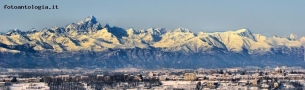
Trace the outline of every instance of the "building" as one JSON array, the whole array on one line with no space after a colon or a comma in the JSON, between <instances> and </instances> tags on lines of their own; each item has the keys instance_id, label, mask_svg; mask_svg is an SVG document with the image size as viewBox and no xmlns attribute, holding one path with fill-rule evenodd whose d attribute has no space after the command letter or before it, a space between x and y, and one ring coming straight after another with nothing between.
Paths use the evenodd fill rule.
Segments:
<instances>
[{"instance_id":1,"label":"building","mask_svg":"<svg viewBox=\"0 0 305 90\"><path fill-rule=\"evenodd\" d=\"M196 79L196 73L185 73L184 76L184 80L187 81L195 81Z\"/></svg>"},{"instance_id":2,"label":"building","mask_svg":"<svg viewBox=\"0 0 305 90\"><path fill-rule=\"evenodd\" d=\"M154 75L153 72L149 72L148 76L149 78L153 78Z\"/></svg>"},{"instance_id":3,"label":"building","mask_svg":"<svg viewBox=\"0 0 305 90\"><path fill-rule=\"evenodd\" d=\"M10 89L13 90L50 90L50 87L45 83L21 83L17 84L14 84L10 86Z\"/></svg>"}]
</instances>

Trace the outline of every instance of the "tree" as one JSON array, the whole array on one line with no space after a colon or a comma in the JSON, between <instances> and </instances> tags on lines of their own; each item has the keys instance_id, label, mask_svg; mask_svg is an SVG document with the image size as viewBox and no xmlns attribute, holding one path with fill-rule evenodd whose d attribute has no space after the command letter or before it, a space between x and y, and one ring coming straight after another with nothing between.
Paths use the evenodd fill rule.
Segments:
<instances>
[{"instance_id":1,"label":"tree","mask_svg":"<svg viewBox=\"0 0 305 90\"><path fill-rule=\"evenodd\" d=\"M196 90L201 90L202 89L201 82L198 82L196 86Z\"/></svg>"},{"instance_id":2,"label":"tree","mask_svg":"<svg viewBox=\"0 0 305 90\"><path fill-rule=\"evenodd\" d=\"M40 82L44 82L44 79L42 78L41 77Z\"/></svg>"},{"instance_id":3,"label":"tree","mask_svg":"<svg viewBox=\"0 0 305 90\"><path fill-rule=\"evenodd\" d=\"M220 69L219 74L224 74L224 72L225 71L221 70Z\"/></svg>"},{"instance_id":4,"label":"tree","mask_svg":"<svg viewBox=\"0 0 305 90\"><path fill-rule=\"evenodd\" d=\"M241 75L245 75L245 71L243 71L242 70Z\"/></svg>"},{"instance_id":5,"label":"tree","mask_svg":"<svg viewBox=\"0 0 305 90\"><path fill-rule=\"evenodd\" d=\"M16 77L12 77L14 78L10 81L13 82L17 82L17 78Z\"/></svg>"}]
</instances>

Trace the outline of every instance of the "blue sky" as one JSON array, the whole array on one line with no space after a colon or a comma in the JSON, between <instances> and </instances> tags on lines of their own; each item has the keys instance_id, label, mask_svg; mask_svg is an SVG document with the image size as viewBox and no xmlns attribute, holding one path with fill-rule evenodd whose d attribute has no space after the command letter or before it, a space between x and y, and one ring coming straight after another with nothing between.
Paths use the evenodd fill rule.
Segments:
<instances>
[{"instance_id":1,"label":"blue sky","mask_svg":"<svg viewBox=\"0 0 305 90\"><path fill-rule=\"evenodd\" d=\"M0 4L3 6L0 10L0 32L5 32L11 29L18 28L23 31L29 30L33 28L40 30L43 28L49 28L55 26L64 26L70 23L79 21L90 15L94 15L100 23L101 22L104 26L107 22L112 26L116 26L126 28L132 27L136 29L146 29L152 27L161 27L171 29L182 27L189 29L193 32L205 31L208 32L232 30L243 28L248 28L254 33L258 33L269 36L276 35L283 36L287 36L291 33L295 33L299 36L305 36L305 0L251 0L203 0L107 0L109 1L103 0L49 0L2 0ZM4 4L5 5L58 5L59 9L57 10L14 10L4 9Z\"/></svg>"}]
</instances>

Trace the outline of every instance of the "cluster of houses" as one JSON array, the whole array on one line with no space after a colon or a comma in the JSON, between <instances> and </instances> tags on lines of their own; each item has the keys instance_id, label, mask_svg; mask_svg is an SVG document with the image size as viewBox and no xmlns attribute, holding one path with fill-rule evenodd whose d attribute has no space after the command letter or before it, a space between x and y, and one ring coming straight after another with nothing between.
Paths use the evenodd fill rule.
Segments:
<instances>
[{"instance_id":1,"label":"cluster of houses","mask_svg":"<svg viewBox=\"0 0 305 90\"><path fill-rule=\"evenodd\" d=\"M188 71L186 70L182 71L178 71L182 73L178 74L172 74L168 72L150 72L147 76L152 77L159 78L163 85L161 86L165 87L169 87L179 89L196 89L196 85L197 87L199 82L201 89L251 89L255 90L260 89L274 89L279 88L288 89L303 88L305 85L305 70L285 70L285 68L281 68L277 67L273 70L257 70L259 69L254 70L250 70L248 71L235 69L219 70L206 70ZM298 85L295 84L300 84Z\"/></svg>"},{"instance_id":2,"label":"cluster of houses","mask_svg":"<svg viewBox=\"0 0 305 90\"><path fill-rule=\"evenodd\" d=\"M0 89L5 89L9 88L15 90L19 90L15 88L18 88L24 90L29 90L33 89L38 90L49 90L53 88L57 89L72 88L83 90L94 90L98 88L103 89L139 89L143 90L147 89L166 90L170 90L174 89L181 90L191 90L195 89L198 90L221 89L247 89L251 90L264 89L275 89L279 88L284 89L291 89L300 88L304 89L305 83L305 70L289 70L282 68L278 67L272 70L247 70L233 68L220 70L220 69L213 70L209 69L201 70L189 70L191 69L183 70L172 69L166 70L134 70L130 71L126 70L103 73L99 72L100 73L82 74L68 73L62 74L50 75L34 77L21 77L18 73L10 74L4 74L0 75ZM105 83L105 85L101 86L95 85L91 82L99 83L100 82L116 82L109 84ZM156 84L156 81L161 82ZM60 86L53 86L58 85Z\"/></svg>"}]
</instances>

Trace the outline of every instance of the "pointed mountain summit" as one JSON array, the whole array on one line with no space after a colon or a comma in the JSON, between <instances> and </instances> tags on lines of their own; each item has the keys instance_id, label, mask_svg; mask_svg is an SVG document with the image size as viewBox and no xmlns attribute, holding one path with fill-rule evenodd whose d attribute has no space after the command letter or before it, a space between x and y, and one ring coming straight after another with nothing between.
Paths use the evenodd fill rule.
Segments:
<instances>
[{"instance_id":1,"label":"pointed mountain summit","mask_svg":"<svg viewBox=\"0 0 305 90\"><path fill-rule=\"evenodd\" d=\"M90 23L94 24L98 23L96 19L93 15L91 15L85 18L85 19L78 22L76 23L79 25L85 24L86 23Z\"/></svg>"},{"instance_id":2,"label":"pointed mountain summit","mask_svg":"<svg viewBox=\"0 0 305 90\"><path fill-rule=\"evenodd\" d=\"M69 24L69 25L65 27L68 28L69 28L68 32L69 30L70 32L70 29L85 32L92 32L102 29L102 26L100 24L93 15L91 15L85 18L86 19L81 20L76 23Z\"/></svg>"},{"instance_id":3,"label":"pointed mountain summit","mask_svg":"<svg viewBox=\"0 0 305 90\"><path fill-rule=\"evenodd\" d=\"M10 30L5 34L10 35L14 35L21 34L23 32L21 31L17 28L13 29L15 30Z\"/></svg>"},{"instance_id":4,"label":"pointed mountain summit","mask_svg":"<svg viewBox=\"0 0 305 90\"><path fill-rule=\"evenodd\" d=\"M176 32L189 32L191 31L185 28L180 28L182 27L178 28L172 31Z\"/></svg>"},{"instance_id":5,"label":"pointed mountain summit","mask_svg":"<svg viewBox=\"0 0 305 90\"><path fill-rule=\"evenodd\" d=\"M298 38L297 35L296 35L292 33L291 33L289 37L289 39L294 40Z\"/></svg>"},{"instance_id":6,"label":"pointed mountain summit","mask_svg":"<svg viewBox=\"0 0 305 90\"><path fill-rule=\"evenodd\" d=\"M255 41L256 41L255 38L252 33L249 29L244 28L242 29L237 30L234 32L238 34L238 35L246 37L251 39Z\"/></svg>"},{"instance_id":7,"label":"pointed mountain summit","mask_svg":"<svg viewBox=\"0 0 305 90\"><path fill-rule=\"evenodd\" d=\"M168 31L164 28L151 28L147 29L148 32L154 35L161 35L166 33Z\"/></svg>"}]
</instances>

